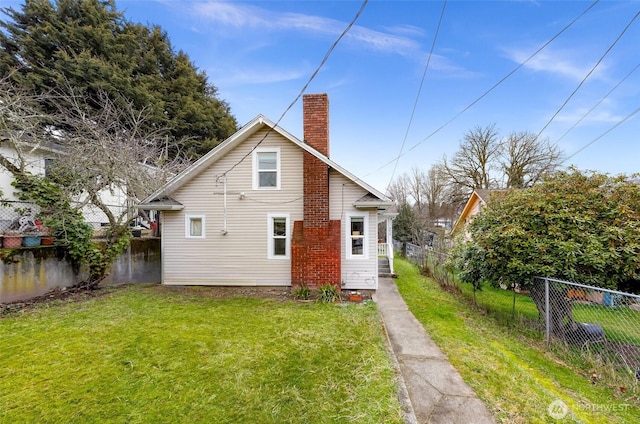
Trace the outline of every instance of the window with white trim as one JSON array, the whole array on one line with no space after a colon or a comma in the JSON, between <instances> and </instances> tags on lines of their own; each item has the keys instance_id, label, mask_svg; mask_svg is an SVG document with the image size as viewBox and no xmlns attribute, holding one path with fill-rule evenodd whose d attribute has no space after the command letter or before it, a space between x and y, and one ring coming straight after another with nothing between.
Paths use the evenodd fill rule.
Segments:
<instances>
[{"instance_id":1,"label":"window with white trim","mask_svg":"<svg viewBox=\"0 0 640 424\"><path fill-rule=\"evenodd\" d=\"M253 176L253 189L280 189L280 148L264 148L262 149L256 149L253 154L253 167L254 171Z\"/></svg>"},{"instance_id":2,"label":"window with white trim","mask_svg":"<svg viewBox=\"0 0 640 424\"><path fill-rule=\"evenodd\" d=\"M268 214L268 259L288 259L290 256L290 219L289 214Z\"/></svg>"},{"instance_id":3,"label":"window with white trim","mask_svg":"<svg viewBox=\"0 0 640 424\"><path fill-rule=\"evenodd\" d=\"M203 215L189 214L185 216L185 237L190 238L205 239L205 216Z\"/></svg>"},{"instance_id":4,"label":"window with white trim","mask_svg":"<svg viewBox=\"0 0 640 424\"><path fill-rule=\"evenodd\" d=\"M347 245L347 258L368 258L368 216L361 214L348 214L347 217L348 222Z\"/></svg>"}]
</instances>

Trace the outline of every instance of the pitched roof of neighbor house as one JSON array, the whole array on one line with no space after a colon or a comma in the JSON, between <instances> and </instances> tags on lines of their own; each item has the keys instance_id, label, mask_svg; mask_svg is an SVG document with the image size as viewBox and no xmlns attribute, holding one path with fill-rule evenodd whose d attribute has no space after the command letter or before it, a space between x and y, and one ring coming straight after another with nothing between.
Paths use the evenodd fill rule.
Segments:
<instances>
[{"instance_id":1,"label":"pitched roof of neighbor house","mask_svg":"<svg viewBox=\"0 0 640 424\"><path fill-rule=\"evenodd\" d=\"M481 189L475 189L474 191L477 195L483 202L487 203L489 199L491 193L497 190Z\"/></svg>"},{"instance_id":2,"label":"pitched roof of neighbor house","mask_svg":"<svg viewBox=\"0 0 640 424\"><path fill-rule=\"evenodd\" d=\"M359 186L368 191L368 194L354 203L355 207L375 207L385 210L393 206L393 201L382 193L346 170L315 149L291 134L262 115L258 115L234 134L206 154L182 172L169 181L165 185L142 201L138 206L144 209L177 210L183 208L180 203L170 198L171 193L190 181L257 131L266 127L279 134L305 151L311 154Z\"/></svg>"},{"instance_id":3,"label":"pitched roof of neighbor house","mask_svg":"<svg viewBox=\"0 0 640 424\"><path fill-rule=\"evenodd\" d=\"M460 228L464 227L466 221L473 209L476 204L480 203L486 205L489 201L492 193L500 190L479 189L475 189L470 196L458 218L452 228L452 233L457 232Z\"/></svg>"}]
</instances>

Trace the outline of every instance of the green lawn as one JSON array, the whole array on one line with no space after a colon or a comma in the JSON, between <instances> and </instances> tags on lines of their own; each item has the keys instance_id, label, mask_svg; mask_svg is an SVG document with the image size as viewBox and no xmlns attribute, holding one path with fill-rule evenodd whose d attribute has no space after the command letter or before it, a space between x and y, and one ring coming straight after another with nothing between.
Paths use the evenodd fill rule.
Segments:
<instances>
[{"instance_id":1,"label":"green lawn","mask_svg":"<svg viewBox=\"0 0 640 424\"><path fill-rule=\"evenodd\" d=\"M573 368L560 360L547 350L542 340L528 337L521 332L520 327L507 327L486 312L472 307L469 302L443 290L437 283L420 275L415 267L406 261L396 258L395 269L398 274L397 285L410 309L468 383L494 414L498 422L515 423L579 422L586 423L636 423L640 421L640 403L638 387L625 387L624 393L617 387L613 387L598 380L593 385L590 379L593 370ZM561 399L572 411L562 420L554 420L548 413L549 404ZM509 296L496 303L495 308L502 308L511 311L512 293L503 292Z\"/></svg>"},{"instance_id":2,"label":"green lawn","mask_svg":"<svg viewBox=\"0 0 640 424\"><path fill-rule=\"evenodd\" d=\"M337 422L402 423L393 372L385 348L385 341L377 311L374 304L347 305L286 302L243 298L219 299L204 296L195 288L184 293L169 292L160 287L130 286L94 299L40 308L0 319L0 423L89 422L112 423L184 422L189 423L333 423Z\"/></svg>"},{"instance_id":3,"label":"green lawn","mask_svg":"<svg viewBox=\"0 0 640 424\"><path fill-rule=\"evenodd\" d=\"M576 322L595 323L602 326L609 341L614 341L635 344L640 346L640 311L633 310L627 306L615 307L575 302L572 308L574 318ZM481 290L475 292L477 304L485 308L500 320L511 321L512 317L514 292L509 290L505 290L487 285L483 285ZM538 321L538 311L530 296L516 293L515 318L524 318L530 321ZM473 297L473 287L469 284L461 284L460 287L465 296L472 300Z\"/></svg>"}]
</instances>

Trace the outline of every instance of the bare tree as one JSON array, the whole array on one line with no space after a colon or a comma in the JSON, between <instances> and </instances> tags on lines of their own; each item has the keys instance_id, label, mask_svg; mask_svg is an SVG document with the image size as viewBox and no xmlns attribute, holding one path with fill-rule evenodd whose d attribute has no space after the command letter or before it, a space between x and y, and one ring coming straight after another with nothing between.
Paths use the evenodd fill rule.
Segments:
<instances>
[{"instance_id":1,"label":"bare tree","mask_svg":"<svg viewBox=\"0 0 640 424\"><path fill-rule=\"evenodd\" d=\"M442 170L451 184L466 188L467 195L477 188L484 189L493 188L496 184L495 180L490 173L500 153L501 146L498 133L494 125L483 128L479 126L468 132L464 137L459 149L449 162L446 157L441 161Z\"/></svg>"},{"instance_id":2,"label":"bare tree","mask_svg":"<svg viewBox=\"0 0 640 424\"><path fill-rule=\"evenodd\" d=\"M61 105L56 113L45 115L37 106L40 99L17 89L6 78L0 81L0 141L11 146L11 154L0 154L0 166L11 172L24 200L34 201L42 208L47 208L54 218L49 219L52 225L59 224L58 230L73 259L88 261L90 273L89 280L82 283L82 287L95 287L105 276L112 262L128 243L131 210L125 207L113 208L112 196L117 192L123 193L129 205L150 193L163 184L168 176L177 172L185 165L185 161L178 159L169 160L162 143L165 130L159 129L150 131L145 123L148 116L145 111L136 111L131 103L119 98L118 103L101 93L96 100L101 107L89 112L70 87L48 98L50 103ZM92 229L83 219L81 211L88 204L101 210L109 222L104 235L104 244L99 248L91 241ZM31 172L32 152L45 147L50 152L56 152L55 167L59 171L50 178Z\"/></svg>"},{"instance_id":3,"label":"bare tree","mask_svg":"<svg viewBox=\"0 0 640 424\"><path fill-rule=\"evenodd\" d=\"M387 190L387 194L395 201L397 205L408 203L410 203L409 196L410 198L410 185L409 178L406 174L402 174L404 175L399 176L388 186Z\"/></svg>"},{"instance_id":4,"label":"bare tree","mask_svg":"<svg viewBox=\"0 0 640 424\"><path fill-rule=\"evenodd\" d=\"M65 174L74 176L66 182L66 187L76 198L80 205L91 205L101 210L107 218L112 229L128 225L131 210L110 207L114 195L121 193L132 203L147 196L165 183L170 176L180 171L187 163L180 156L169 160L165 146L166 129L149 130L147 123L149 111L135 109L133 103L123 98L116 102L104 93L99 93L97 101L101 108L90 112L83 106L83 100L77 96L72 94L67 96L65 104L71 104L69 108L59 109L55 118L55 122L67 129L59 136L59 142L63 144L64 154L58 157L58 166Z\"/></svg>"},{"instance_id":5,"label":"bare tree","mask_svg":"<svg viewBox=\"0 0 640 424\"><path fill-rule=\"evenodd\" d=\"M412 168L411 175L407 179L409 186L409 192L410 196L414 199L414 208L415 208L419 218L425 218L425 200L424 186L426 178L425 172L421 170L416 166Z\"/></svg>"},{"instance_id":6,"label":"bare tree","mask_svg":"<svg viewBox=\"0 0 640 424\"><path fill-rule=\"evenodd\" d=\"M40 148L50 117L38 109L37 101L46 95L34 96L21 89L17 88L9 82L9 76L0 80L0 144L11 146L12 154L0 154L0 165L13 174L24 174L29 171L32 154Z\"/></svg>"},{"instance_id":7,"label":"bare tree","mask_svg":"<svg viewBox=\"0 0 640 424\"><path fill-rule=\"evenodd\" d=\"M445 201L446 185L446 178L441 165L436 164L430 167L423 182L423 190L427 205L429 218L433 221L434 220L441 217L442 211L442 206Z\"/></svg>"},{"instance_id":8,"label":"bare tree","mask_svg":"<svg viewBox=\"0 0 640 424\"><path fill-rule=\"evenodd\" d=\"M540 140L535 134L527 132L512 132L501 144L500 162L506 181L506 188L524 188L529 187L541 180L543 176L555 170L561 165L562 155L557 145L552 145L548 138Z\"/></svg>"}]
</instances>

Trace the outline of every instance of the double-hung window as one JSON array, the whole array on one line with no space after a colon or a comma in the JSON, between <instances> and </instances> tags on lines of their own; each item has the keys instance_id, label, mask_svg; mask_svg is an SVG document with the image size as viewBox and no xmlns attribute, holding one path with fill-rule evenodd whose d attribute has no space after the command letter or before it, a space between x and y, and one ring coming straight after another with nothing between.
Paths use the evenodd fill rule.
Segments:
<instances>
[{"instance_id":1,"label":"double-hung window","mask_svg":"<svg viewBox=\"0 0 640 424\"><path fill-rule=\"evenodd\" d=\"M347 258L368 258L368 238L367 234L368 230L368 219L367 215L353 214L349 214L347 217L348 222L347 245Z\"/></svg>"},{"instance_id":2,"label":"double-hung window","mask_svg":"<svg viewBox=\"0 0 640 424\"><path fill-rule=\"evenodd\" d=\"M290 256L290 219L288 214L268 214L268 259L288 259Z\"/></svg>"},{"instance_id":3,"label":"double-hung window","mask_svg":"<svg viewBox=\"0 0 640 424\"><path fill-rule=\"evenodd\" d=\"M253 177L253 189L280 189L280 150L277 148L263 148L261 149L256 149L253 154L253 166L254 170Z\"/></svg>"},{"instance_id":4,"label":"double-hung window","mask_svg":"<svg viewBox=\"0 0 640 424\"><path fill-rule=\"evenodd\" d=\"M199 215L189 214L185 216L185 237L188 238L205 239L205 215Z\"/></svg>"}]
</instances>

